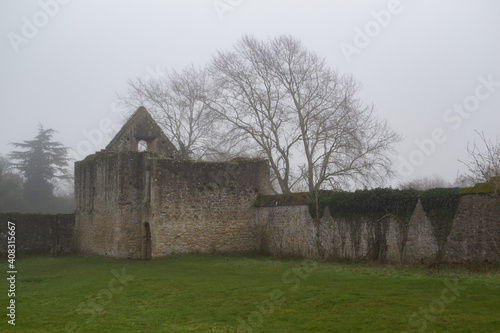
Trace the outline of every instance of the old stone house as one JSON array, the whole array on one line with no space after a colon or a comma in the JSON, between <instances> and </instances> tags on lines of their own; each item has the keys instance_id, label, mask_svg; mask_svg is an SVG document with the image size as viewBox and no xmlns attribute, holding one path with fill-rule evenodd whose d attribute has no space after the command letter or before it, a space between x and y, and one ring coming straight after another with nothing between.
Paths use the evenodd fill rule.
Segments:
<instances>
[{"instance_id":1,"label":"old stone house","mask_svg":"<svg viewBox=\"0 0 500 333\"><path fill-rule=\"evenodd\" d=\"M144 107L140 107L111 141L105 149L75 163L75 191L77 207L75 226L76 247L80 253L121 258L138 258L147 259L176 253L193 252L246 252L255 250L257 245L253 205L258 194L267 194L270 188L268 161L251 159L238 159L227 162L199 162L180 159L178 151L165 135ZM140 145L147 149L139 152Z\"/></svg>"}]
</instances>

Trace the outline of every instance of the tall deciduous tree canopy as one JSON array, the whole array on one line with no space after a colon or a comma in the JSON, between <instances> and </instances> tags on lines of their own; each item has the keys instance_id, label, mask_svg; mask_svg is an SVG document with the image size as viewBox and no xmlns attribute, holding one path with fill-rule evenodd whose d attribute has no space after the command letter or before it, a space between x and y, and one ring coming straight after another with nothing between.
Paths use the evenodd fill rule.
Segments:
<instances>
[{"instance_id":1,"label":"tall deciduous tree canopy","mask_svg":"<svg viewBox=\"0 0 500 333\"><path fill-rule=\"evenodd\" d=\"M209 93L207 72L190 67L180 72L174 71L166 72L165 76L154 77L147 80L139 79L128 81L129 87L127 95L120 98L123 105L128 106L134 109L142 105L148 110L162 127L177 147L183 158L189 159L196 155L203 155L202 149L203 141L207 139L213 129L214 119L205 105L199 101Z\"/></svg>"},{"instance_id":2,"label":"tall deciduous tree canopy","mask_svg":"<svg viewBox=\"0 0 500 333\"><path fill-rule=\"evenodd\" d=\"M391 172L388 154L400 137L389 128L386 122L376 118L372 105L364 105L357 95L360 86L350 75L341 75L329 68L323 58L305 48L298 39L288 36L282 36L263 42L246 35L231 51L219 52L212 62L211 69L215 85L219 91L215 100L210 101L211 106L230 126L230 131L235 131L257 144L269 161L277 183L284 194L290 192L298 182L305 183L310 192L317 191L326 185L336 188L346 187L350 182L357 182L365 185L370 182L381 180Z\"/></svg>"},{"instance_id":3,"label":"tall deciduous tree canopy","mask_svg":"<svg viewBox=\"0 0 500 333\"><path fill-rule=\"evenodd\" d=\"M151 78L145 80L139 78L128 82L128 91L124 96L120 96L121 105L133 110L140 106L144 106L152 115L178 149L183 159L217 159L222 152L231 152L235 147L234 143L230 145L226 137L227 133L221 130L219 117L203 101L214 98L211 96L217 91L212 87L207 69L197 69L192 66L179 72L174 70L170 71L165 71L165 75Z\"/></svg>"},{"instance_id":4,"label":"tall deciduous tree canopy","mask_svg":"<svg viewBox=\"0 0 500 333\"><path fill-rule=\"evenodd\" d=\"M29 140L18 143L11 143L14 147L22 149L17 151L12 151L9 155L10 159L13 160L12 166L20 171L25 179L24 184L24 199L33 206L35 210L43 210L44 205L47 205L54 197L54 184L57 179L66 179L71 178L70 172L68 166L69 159L67 153L69 148L65 147L59 142L52 141L51 138L56 131L52 129L44 129L40 123L38 135L33 140Z\"/></svg>"},{"instance_id":5,"label":"tall deciduous tree canopy","mask_svg":"<svg viewBox=\"0 0 500 333\"><path fill-rule=\"evenodd\" d=\"M365 185L382 180L391 173L389 154L400 137L389 128L386 122L377 118L373 106L364 104L358 96L360 85L350 75L342 75L331 69L323 58L305 48L298 39L288 36L282 36L266 41L260 41L250 36L244 36L231 50L218 52L206 69L196 70L191 67L179 73L172 71L165 76L151 79L147 82L140 79L130 81L128 94L121 99L124 105L135 107L142 105L149 109L186 158L219 156L230 157L243 152L247 155L264 157L269 160L276 191L286 193L307 188L311 192L327 187L344 188L354 183Z\"/></svg>"}]
</instances>

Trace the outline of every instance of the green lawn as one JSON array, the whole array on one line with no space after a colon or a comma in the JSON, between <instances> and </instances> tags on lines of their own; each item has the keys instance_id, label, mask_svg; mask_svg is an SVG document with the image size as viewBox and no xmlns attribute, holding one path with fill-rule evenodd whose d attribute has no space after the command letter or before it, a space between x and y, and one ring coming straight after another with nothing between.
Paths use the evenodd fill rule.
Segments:
<instances>
[{"instance_id":1,"label":"green lawn","mask_svg":"<svg viewBox=\"0 0 500 333\"><path fill-rule=\"evenodd\" d=\"M17 260L16 303L16 327L7 324L7 292L9 285L4 281L3 304L4 318L0 331L36 332L272 332L500 332L500 274L473 274L461 269L449 270L436 274L420 268L366 264L353 265L292 259L277 259L253 257L196 255L183 256L179 255L150 261L141 261L75 257L31 257ZM5 259L0 265L8 271Z\"/></svg>"}]
</instances>

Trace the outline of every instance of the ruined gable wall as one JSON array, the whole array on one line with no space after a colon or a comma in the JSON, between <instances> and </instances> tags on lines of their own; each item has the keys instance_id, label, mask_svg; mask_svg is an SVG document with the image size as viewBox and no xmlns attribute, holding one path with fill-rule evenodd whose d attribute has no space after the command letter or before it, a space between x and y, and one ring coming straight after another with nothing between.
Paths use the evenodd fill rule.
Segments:
<instances>
[{"instance_id":1,"label":"ruined gable wall","mask_svg":"<svg viewBox=\"0 0 500 333\"><path fill-rule=\"evenodd\" d=\"M138 144L141 139L147 142L147 151L156 152L161 158L179 158L179 153L175 147L165 135L161 129L144 107L139 107L136 112L132 115L126 123L106 147L106 151L121 152L138 152Z\"/></svg>"},{"instance_id":2,"label":"ruined gable wall","mask_svg":"<svg viewBox=\"0 0 500 333\"><path fill-rule=\"evenodd\" d=\"M132 127L130 131L126 131L121 137L116 139L107 149L108 151L119 152L137 152L138 144L139 140L143 139L143 136L146 136L146 130L137 129L136 127ZM148 142L148 150L156 152L164 158L178 158L179 154L177 150L173 144L167 139L163 133L159 133L157 137Z\"/></svg>"},{"instance_id":3,"label":"ruined gable wall","mask_svg":"<svg viewBox=\"0 0 500 333\"><path fill-rule=\"evenodd\" d=\"M269 190L269 171L267 161L257 160L248 160L236 162L215 163L163 160L152 160L151 179L152 221L151 225L153 257L167 255L172 253L203 252L247 252L256 250L256 232L253 205L259 193L266 194Z\"/></svg>"}]
</instances>

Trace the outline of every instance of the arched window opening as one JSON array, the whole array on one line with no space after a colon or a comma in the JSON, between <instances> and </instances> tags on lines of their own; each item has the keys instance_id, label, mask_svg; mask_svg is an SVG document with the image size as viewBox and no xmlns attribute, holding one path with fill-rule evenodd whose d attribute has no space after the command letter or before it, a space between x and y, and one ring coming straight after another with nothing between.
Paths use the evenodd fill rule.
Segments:
<instances>
[{"instance_id":1,"label":"arched window opening","mask_svg":"<svg viewBox=\"0 0 500 333\"><path fill-rule=\"evenodd\" d=\"M148 149L148 143L144 140L139 140L138 145L138 149L136 149L140 152L147 151Z\"/></svg>"}]
</instances>

